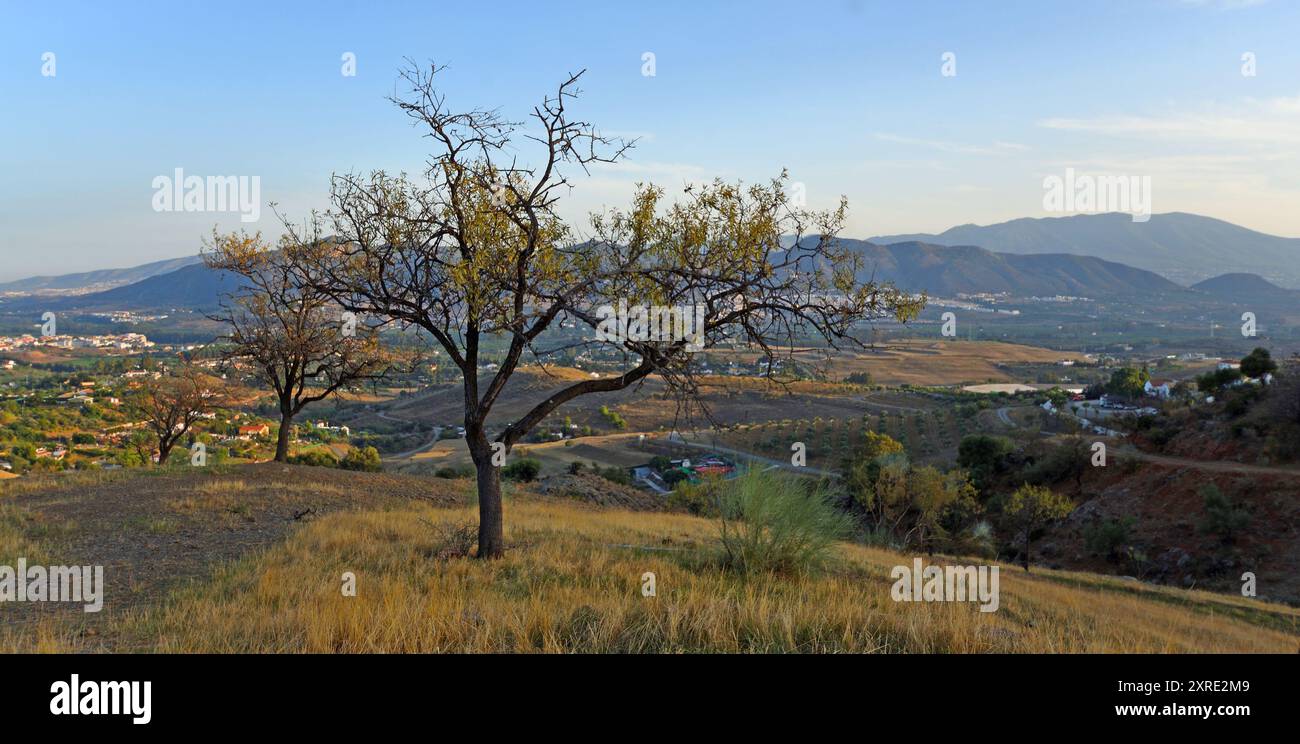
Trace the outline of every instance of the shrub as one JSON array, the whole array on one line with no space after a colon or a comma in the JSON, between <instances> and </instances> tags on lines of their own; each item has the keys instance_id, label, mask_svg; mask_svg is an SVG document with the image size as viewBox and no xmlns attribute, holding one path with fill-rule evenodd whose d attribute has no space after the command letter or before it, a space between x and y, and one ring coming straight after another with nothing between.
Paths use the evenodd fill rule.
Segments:
<instances>
[{"instance_id":1,"label":"shrub","mask_svg":"<svg viewBox=\"0 0 1300 744\"><path fill-rule=\"evenodd\" d=\"M1250 520L1249 514L1237 505L1215 485L1211 483L1200 487L1197 492L1202 497L1205 511L1199 526L1202 532L1216 535L1226 542L1230 542L1236 534L1246 527Z\"/></svg>"},{"instance_id":2,"label":"shrub","mask_svg":"<svg viewBox=\"0 0 1300 744\"><path fill-rule=\"evenodd\" d=\"M528 482L535 480L539 473L541 468L541 463L535 459L525 458L516 461L504 467L501 474L504 479L513 481Z\"/></svg>"},{"instance_id":3,"label":"shrub","mask_svg":"<svg viewBox=\"0 0 1300 744\"><path fill-rule=\"evenodd\" d=\"M599 410L600 414L612 425L618 429L625 429L628 423L618 413L611 410L606 406L602 405Z\"/></svg>"},{"instance_id":4,"label":"shrub","mask_svg":"<svg viewBox=\"0 0 1300 744\"><path fill-rule=\"evenodd\" d=\"M476 475L474 470L469 467L463 467L444 466L437 469L434 474L436 478L449 479L470 478Z\"/></svg>"},{"instance_id":5,"label":"shrub","mask_svg":"<svg viewBox=\"0 0 1300 744\"><path fill-rule=\"evenodd\" d=\"M595 467L594 472L609 481L630 487L633 483L631 475L623 468L615 466L605 467L606 468Z\"/></svg>"},{"instance_id":6,"label":"shrub","mask_svg":"<svg viewBox=\"0 0 1300 744\"><path fill-rule=\"evenodd\" d=\"M339 467L348 470L367 472L379 472L382 468L381 458L376 448L372 446L351 449L339 463Z\"/></svg>"},{"instance_id":7,"label":"shrub","mask_svg":"<svg viewBox=\"0 0 1300 744\"><path fill-rule=\"evenodd\" d=\"M291 464L303 465L317 467L340 467L340 461L330 452L323 450L317 450L291 455L287 460Z\"/></svg>"},{"instance_id":8,"label":"shrub","mask_svg":"<svg viewBox=\"0 0 1300 744\"><path fill-rule=\"evenodd\" d=\"M478 526L473 522L443 522L433 523L421 519L430 527L433 533L432 544L425 551L429 557L439 560L445 560L470 556L477 543Z\"/></svg>"},{"instance_id":9,"label":"shrub","mask_svg":"<svg viewBox=\"0 0 1300 744\"><path fill-rule=\"evenodd\" d=\"M1132 516L1126 516L1120 519L1109 519L1091 524L1082 531L1086 549L1092 554L1105 557L1109 560L1114 560L1120 557L1122 553L1121 548L1127 544L1130 538L1132 528L1136 521Z\"/></svg>"},{"instance_id":10,"label":"shrub","mask_svg":"<svg viewBox=\"0 0 1300 744\"><path fill-rule=\"evenodd\" d=\"M711 480L699 484L681 483L666 496L666 504L670 510L685 512L696 516L709 517L716 517L719 513L718 502L719 482Z\"/></svg>"},{"instance_id":11,"label":"shrub","mask_svg":"<svg viewBox=\"0 0 1300 744\"><path fill-rule=\"evenodd\" d=\"M1005 437L982 434L974 434L961 438L958 449L958 464L969 471L978 489L984 491L993 477L1004 470L1008 459L1015 449L1011 440Z\"/></svg>"},{"instance_id":12,"label":"shrub","mask_svg":"<svg viewBox=\"0 0 1300 744\"><path fill-rule=\"evenodd\" d=\"M752 471L723 485L720 502L720 535L726 563L738 571L804 572L816 568L828 557L835 541L847 535L852 525L850 518L838 510L827 492L822 488L809 492L801 482L793 477L772 472Z\"/></svg>"}]
</instances>

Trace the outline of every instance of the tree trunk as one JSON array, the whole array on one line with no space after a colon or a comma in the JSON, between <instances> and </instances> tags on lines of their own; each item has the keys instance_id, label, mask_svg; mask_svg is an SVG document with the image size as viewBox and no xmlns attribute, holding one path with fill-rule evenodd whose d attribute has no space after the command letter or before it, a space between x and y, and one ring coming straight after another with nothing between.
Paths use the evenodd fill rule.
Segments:
<instances>
[{"instance_id":1,"label":"tree trunk","mask_svg":"<svg viewBox=\"0 0 1300 744\"><path fill-rule=\"evenodd\" d=\"M160 467L165 465L170 455L174 442L170 442L165 444L160 442L159 449L159 457L158 464Z\"/></svg>"},{"instance_id":2,"label":"tree trunk","mask_svg":"<svg viewBox=\"0 0 1300 744\"><path fill-rule=\"evenodd\" d=\"M478 499L479 505L478 558L496 558L504 555L503 520L500 477L500 468L493 461L492 447L485 435L480 422L467 418L466 423L467 444L476 469Z\"/></svg>"},{"instance_id":3,"label":"tree trunk","mask_svg":"<svg viewBox=\"0 0 1300 744\"><path fill-rule=\"evenodd\" d=\"M275 462L287 462L289 437L292 430L292 414L282 412L282 416L277 439Z\"/></svg>"},{"instance_id":4,"label":"tree trunk","mask_svg":"<svg viewBox=\"0 0 1300 744\"><path fill-rule=\"evenodd\" d=\"M478 547L477 558L497 558L504 554L503 519L500 475L500 469L491 462L490 448L483 456L475 456L480 521L478 535Z\"/></svg>"}]
</instances>

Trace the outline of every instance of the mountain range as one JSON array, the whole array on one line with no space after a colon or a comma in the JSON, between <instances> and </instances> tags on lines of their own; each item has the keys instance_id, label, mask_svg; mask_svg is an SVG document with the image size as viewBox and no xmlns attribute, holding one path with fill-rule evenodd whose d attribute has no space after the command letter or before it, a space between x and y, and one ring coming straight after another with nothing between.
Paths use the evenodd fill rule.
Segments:
<instances>
[{"instance_id":1,"label":"mountain range","mask_svg":"<svg viewBox=\"0 0 1300 744\"><path fill-rule=\"evenodd\" d=\"M1108 213L1047 218L1025 218L984 226L970 224L954 227L937 234L902 234L870 238L872 243L887 244L912 241L941 245L976 245L995 252L1019 254L1064 253L1097 257L1156 272L1176 282L1190 284L1225 273L1246 272L1257 274L1285 287L1300 287L1300 239L1272 236L1209 217L1184 213L1155 214L1146 222L1134 222L1130 214Z\"/></svg>"},{"instance_id":2,"label":"mountain range","mask_svg":"<svg viewBox=\"0 0 1300 744\"><path fill-rule=\"evenodd\" d=\"M1300 240L1270 236L1209 218L1177 213L1152 216L1150 223L1133 223L1128 215L1114 214L1019 220L982 227L971 225L956 227L935 236L888 236L871 240L839 239L864 259L860 279L891 281L904 291L925 291L936 297L981 293L1006 293L1015 297L1064 295L1097 298L1150 299L1161 296L1187 301L1264 302L1300 307L1300 292L1276 286L1277 276L1300 276ZM197 255L121 269L27 279L0 285L0 292L12 295L0 304L4 311L57 310L135 310L181 308L206 311L217 307L222 294L236 288L234 277L208 269ZM1177 266L1182 275L1196 277L1190 287L1172 280L1178 272L1148 267L1161 264ZM1227 267L1230 271L1211 273L1214 266ZM1257 272L1242 271L1254 266L1264 266Z\"/></svg>"},{"instance_id":3,"label":"mountain range","mask_svg":"<svg viewBox=\"0 0 1300 744\"><path fill-rule=\"evenodd\" d=\"M0 284L0 293L29 294L58 294L83 293L106 290L135 283L156 276L172 272L201 262L201 256L194 256L163 260L128 268L102 270L61 275L37 276Z\"/></svg>"},{"instance_id":4,"label":"mountain range","mask_svg":"<svg viewBox=\"0 0 1300 744\"><path fill-rule=\"evenodd\" d=\"M1066 254L1021 255L995 252L976 246L943 246L910 241L881 245L866 241L841 240L842 244L865 258L860 280L873 279L893 282L899 289L948 297L964 293L1008 293L1015 296L1062 296L1111 297L1173 293L1188 293L1187 289L1152 272L1092 257Z\"/></svg>"}]
</instances>

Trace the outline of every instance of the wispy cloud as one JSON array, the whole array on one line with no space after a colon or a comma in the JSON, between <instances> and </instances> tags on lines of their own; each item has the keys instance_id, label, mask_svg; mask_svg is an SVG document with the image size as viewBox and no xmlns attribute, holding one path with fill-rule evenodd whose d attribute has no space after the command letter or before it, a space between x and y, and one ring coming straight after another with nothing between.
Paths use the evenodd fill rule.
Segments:
<instances>
[{"instance_id":1,"label":"wispy cloud","mask_svg":"<svg viewBox=\"0 0 1300 744\"><path fill-rule=\"evenodd\" d=\"M1010 142L996 141L986 145L970 144L950 141L923 139L876 131L874 135L877 140L903 145L917 146L954 154L993 155L1002 155L1010 153L1025 151L1029 149L1026 145Z\"/></svg>"},{"instance_id":2,"label":"wispy cloud","mask_svg":"<svg viewBox=\"0 0 1300 744\"><path fill-rule=\"evenodd\" d=\"M1037 125L1049 129L1093 133L1109 136L1162 141L1238 142L1267 146L1300 143L1300 96L1265 99L1245 99L1228 106L1212 106L1197 112L1156 115L1117 115L1088 118L1057 117L1040 120Z\"/></svg>"}]
</instances>

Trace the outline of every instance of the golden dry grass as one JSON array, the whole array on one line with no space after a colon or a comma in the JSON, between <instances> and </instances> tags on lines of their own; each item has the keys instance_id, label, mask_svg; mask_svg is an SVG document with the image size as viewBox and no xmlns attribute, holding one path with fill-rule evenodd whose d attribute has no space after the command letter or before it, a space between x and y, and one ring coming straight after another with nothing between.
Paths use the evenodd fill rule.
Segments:
<instances>
[{"instance_id":1,"label":"golden dry grass","mask_svg":"<svg viewBox=\"0 0 1300 744\"><path fill-rule=\"evenodd\" d=\"M505 515L511 549L501 561L434 558L445 548L432 525L473 520L472 510L423 507L331 515L305 527L273 550L221 569L213 580L177 592L164 604L129 615L120 628L128 648L180 652L1291 652L1297 651L1297 609L1238 598L1148 586L1120 579L1046 570L1027 575L1007 565L1001 573L1001 609L981 614L973 604L895 603L890 598L889 569L912 558L856 545L844 545L832 571L816 576L742 576L719 569L712 556L716 528L709 521L678 515L599 510L566 503L512 501ZM63 648L67 640L48 627L42 631L40 648ZM657 597L642 597L639 583L644 572L657 574ZM356 574L357 597L342 596L343 572Z\"/></svg>"}]
</instances>

